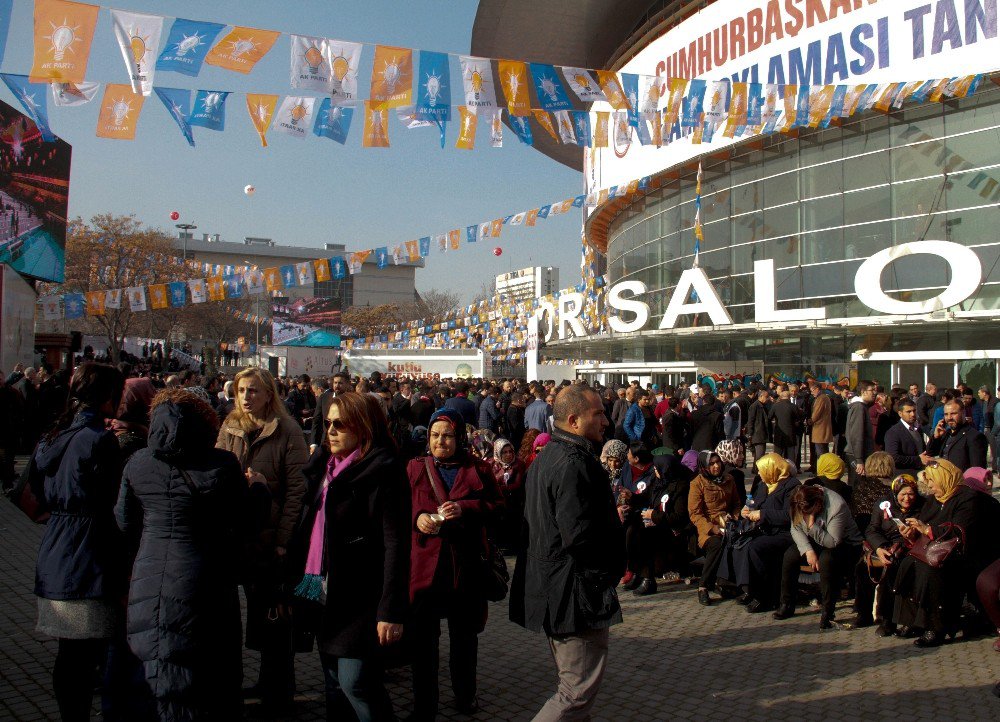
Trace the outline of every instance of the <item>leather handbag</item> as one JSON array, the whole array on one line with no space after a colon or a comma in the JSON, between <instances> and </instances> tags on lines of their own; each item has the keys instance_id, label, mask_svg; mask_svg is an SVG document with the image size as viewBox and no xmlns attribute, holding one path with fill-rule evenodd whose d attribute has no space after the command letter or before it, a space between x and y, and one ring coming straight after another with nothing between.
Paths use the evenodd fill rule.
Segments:
<instances>
[{"instance_id":1,"label":"leather handbag","mask_svg":"<svg viewBox=\"0 0 1000 722\"><path fill-rule=\"evenodd\" d=\"M484 545L480 555L480 585L485 597L488 601L497 602L502 601L507 595L510 578L505 560L499 548L488 536L484 534ZM440 486L437 475L434 470L429 459L425 457L425 467L433 493L439 505L443 505L447 498Z\"/></svg>"},{"instance_id":2,"label":"leather handbag","mask_svg":"<svg viewBox=\"0 0 1000 722\"><path fill-rule=\"evenodd\" d=\"M922 535L915 541L909 551L909 555L914 557L933 568L940 568L951 554L960 546L964 548L965 544L965 534L962 527L950 522L942 524L940 528L944 530L942 534L933 540L928 536Z\"/></svg>"}]
</instances>

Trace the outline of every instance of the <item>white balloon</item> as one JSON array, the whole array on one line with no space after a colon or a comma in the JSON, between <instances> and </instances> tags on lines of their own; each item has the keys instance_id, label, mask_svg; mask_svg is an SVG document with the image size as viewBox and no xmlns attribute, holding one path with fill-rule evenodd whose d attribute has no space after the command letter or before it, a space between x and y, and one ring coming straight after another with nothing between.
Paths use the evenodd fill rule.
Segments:
<instances>
[{"instance_id":1,"label":"white balloon","mask_svg":"<svg viewBox=\"0 0 1000 722\"><path fill-rule=\"evenodd\" d=\"M244 193L248 196L250 196L254 195L255 191L255 187L253 185L249 184L247 185L246 185L244 189Z\"/></svg>"}]
</instances>

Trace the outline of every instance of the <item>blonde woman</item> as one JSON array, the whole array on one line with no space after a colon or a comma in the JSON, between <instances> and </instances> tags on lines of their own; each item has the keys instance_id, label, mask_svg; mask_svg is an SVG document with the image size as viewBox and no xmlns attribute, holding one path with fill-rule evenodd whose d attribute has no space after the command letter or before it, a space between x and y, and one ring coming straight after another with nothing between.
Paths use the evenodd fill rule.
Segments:
<instances>
[{"instance_id":1,"label":"blonde woman","mask_svg":"<svg viewBox=\"0 0 1000 722\"><path fill-rule=\"evenodd\" d=\"M270 491L272 502L269 519L252 547L245 585L247 601L247 647L261 651L260 676L253 692L259 696L266 711L286 714L291 706L294 690L293 652L291 623L286 608L285 586L290 580L284 564L287 548L299 518L306 486L303 471L308 455L304 434L297 422L290 417L279 396L275 380L265 369L248 368L235 376L236 406L223 423L216 446L235 454L248 481L265 483Z\"/></svg>"}]
</instances>

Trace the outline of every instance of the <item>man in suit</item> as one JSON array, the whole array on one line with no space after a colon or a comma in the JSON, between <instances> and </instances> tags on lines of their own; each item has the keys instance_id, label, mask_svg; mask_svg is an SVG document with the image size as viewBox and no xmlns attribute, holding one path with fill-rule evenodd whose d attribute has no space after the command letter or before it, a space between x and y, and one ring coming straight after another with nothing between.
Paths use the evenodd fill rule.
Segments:
<instances>
[{"instance_id":1,"label":"man in suit","mask_svg":"<svg viewBox=\"0 0 1000 722\"><path fill-rule=\"evenodd\" d=\"M794 407L798 410L799 421L796 429L795 438L795 445L794 456L784 457L793 461L797 467L801 467L801 451L803 436L803 420L810 418L811 408L811 396L803 391L797 383L789 384L789 400Z\"/></svg>"},{"instance_id":2,"label":"man in suit","mask_svg":"<svg viewBox=\"0 0 1000 722\"><path fill-rule=\"evenodd\" d=\"M779 400L774 403L769 414L773 426L774 451L782 457L795 462L797 455L802 417L802 411L790 401L790 390L786 387L779 392Z\"/></svg>"},{"instance_id":3,"label":"man in suit","mask_svg":"<svg viewBox=\"0 0 1000 722\"><path fill-rule=\"evenodd\" d=\"M350 375L343 370L334 375L331 381L331 388L323 392L316 402L310 433L310 454L321 445L326 434L326 422L332 399L336 396L350 390L351 386Z\"/></svg>"},{"instance_id":4,"label":"man in suit","mask_svg":"<svg viewBox=\"0 0 1000 722\"><path fill-rule=\"evenodd\" d=\"M913 401L916 403L917 421L926 435L930 436L934 430L930 428L934 408L937 402L937 386L933 383L926 383L925 392Z\"/></svg>"},{"instance_id":5,"label":"man in suit","mask_svg":"<svg viewBox=\"0 0 1000 722\"><path fill-rule=\"evenodd\" d=\"M855 475L860 476L864 474L864 462L874 451L874 432L871 421L870 410L875 401L876 393L876 385L870 381L860 381L856 390L857 396L849 402L845 428L845 455L852 481Z\"/></svg>"},{"instance_id":6,"label":"man in suit","mask_svg":"<svg viewBox=\"0 0 1000 722\"><path fill-rule=\"evenodd\" d=\"M944 417L935 428L933 437L927 445L926 453L921 457L925 465L931 462L931 457L936 456L947 459L963 471L973 467L986 468L988 443L985 436L966 418L964 404L958 400L951 400L944 405Z\"/></svg>"},{"instance_id":7,"label":"man in suit","mask_svg":"<svg viewBox=\"0 0 1000 722\"><path fill-rule=\"evenodd\" d=\"M885 434L885 451L893 457L898 472L907 472L915 474L925 468L921 457L925 452L925 446L923 434L917 423L917 414L915 402L909 397L905 397L897 403L896 410L900 418Z\"/></svg>"}]
</instances>

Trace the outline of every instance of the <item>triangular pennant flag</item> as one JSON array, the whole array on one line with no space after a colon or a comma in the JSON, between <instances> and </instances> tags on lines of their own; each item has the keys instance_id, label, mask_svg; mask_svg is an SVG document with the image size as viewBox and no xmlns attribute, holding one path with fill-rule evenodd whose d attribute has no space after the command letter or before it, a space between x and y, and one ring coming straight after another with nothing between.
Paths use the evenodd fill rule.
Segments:
<instances>
[{"instance_id":1,"label":"triangular pennant flag","mask_svg":"<svg viewBox=\"0 0 1000 722\"><path fill-rule=\"evenodd\" d=\"M529 122L526 117L510 116L510 122L512 127L522 143L533 146L533 136Z\"/></svg>"},{"instance_id":2,"label":"triangular pennant flag","mask_svg":"<svg viewBox=\"0 0 1000 722\"><path fill-rule=\"evenodd\" d=\"M324 98L316 115L316 120L312 130L315 136L329 138L342 145L346 142L354 112L354 108L333 105L331 98Z\"/></svg>"},{"instance_id":3,"label":"triangular pennant flag","mask_svg":"<svg viewBox=\"0 0 1000 722\"><path fill-rule=\"evenodd\" d=\"M420 51L418 78L418 89L416 107L416 113L419 118L439 122L451 120L451 87L449 57L446 53L424 51Z\"/></svg>"},{"instance_id":4,"label":"triangular pennant flag","mask_svg":"<svg viewBox=\"0 0 1000 722\"><path fill-rule=\"evenodd\" d=\"M51 142L56 138L49 127L47 113L47 94L44 84L31 82L25 75L0 74L2 79L24 108L27 114L35 124L46 142Z\"/></svg>"},{"instance_id":5,"label":"triangular pennant flag","mask_svg":"<svg viewBox=\"0 0 1000 722\"><path fill-rule=\"evenodd\" d=\"M614 110L629 110L629 101L615 72L611 71L597 70L596 73L599 85Z\"/></svg>"},{"instance_id":6,"label":"triangular pennant flag","mask_svg":"<svg viewBox=\"0 0 1000 722\"><path fill-rule=\"evenodd\" d=\"M559 135L557 133L551 117L548 112L541 110L533 110L532 112L536 120L549 134L554 140L559 140Z\"/></svg>"},{"instance_id":7,"label":"triangular pennant flag","mask_svg":"<svg viewBox=\"0 0 1000 722\"><path fill-rule=\"evenodd\" d=\"M475 145L475 139L478 121L476 113L465 106L459 106L460 121L460 132L455 147L461 149L473 149Z\"/></svg>"},{"instance_id":8,"label":"triangular pennant flag","mask_svg":"<svg viewBox=\"0 0 1000 722\"><path fill-rule=\"evenodd\" d=\"M34 39L33 62L29 78L34 82L68 82L79 83L84 81L94 32L98 18L99 6L61 0L34 0Z\"/></svg>"},{"instance_id":9,"label":"triangular pennant flag","mask_svg":"<svg viewBox=\"0 0 1000 722\"><path fill-rule=\"evenodd\" d=\"M492 71L492 63L491 59L469 56L459 56L462 73L465 96L465 105L470 108L477 108L492 109L497 107L496 95Z\"/></svg>"},{"instance_id":10,"label":"triangular pennant flag","mask_svg":"<svg viewBox=\"0 0 1000 722\"><path fill-rule=\"evenodd\" d=\"M160 44L164 17L156 15L149 15L112 9L111 16L114 32L117 39L128 71L133 92L139 93L148 97L152 92L157 50Z\"/></svg>"},{"instance_id":11,"label":"triangular pennant flag","mask_svg":"<svg viewBox=\"0 0 1000 722\"><path fill-rule=\"evenodd\" d=\"M387 113L385 109L377 108L372 105L370 101L364 101L365 118L363 138L363 147L390 147L388 134Z\"/></svg>"},{"instance_id":12,"label":"triangular pennant flag","mask_svg":"<svg viewBox=\"0 0 1000 722\"><path fill-rule=\"evenodd\" d=\"M563 66L561 70L563 75L573 92L584 103L596 102L607 102L608 98L595 80L590 71L583 68Z\"/></svg>"},{"instance_id":13,"label":"triangular pennant flag","mask_svg":"<svg viewBox=\"0 0 1000 722\"><path fill-rule=\"evenodd\" d=\"M572 121L568 111L557 111L553 114L555 118L558 127L559 137L562 143L567 144L576 144L576 136Z\"/></svg>"},{"instance_id":14,"label":"triangular pennant flag","mask_svg":"<svg viewBox=\"0 0 1000 722\"><path fill-rule=\"evenodd\" d=\"M506 98L509 113L513 116L527 116L531 110L528 89L528 81L527 66L524 62L505 60L499 60L498 67L502 88Z\"/></svg>"},{"instance_id":15,"label":"triangular pennant flag","mask_svg":"<svg viewBox=\"0 0 1000 722\"><path fill-rule=\"evenodd\" d=\"M280 36L281 32L236 26L210 50L205 59L206 63L237 72L247 74L269 51Z\"/></svg>"},{"instance_id":16,"label":"triangular pennant flag","mask_svg":"<svg viewBox=\"0 0 1000 722\"><path fill-rule=\"evenodd\" d=\"M304 89L326 94L333 93L336 81L334 75L332 49L330 41L325 38L291 34L290 38L291 54L291 87Z\"/></svg>"},{"instance_id":17,"label":"triangular pennant flag","mask_svg":"<svg viewBox=\"0 0 1000 722\"><path fill-rule=\"evenodd\" d=\"M82 105L92 100L100 89L100 83L85 81L81 83L51 83L50 87L54 104L58 106L69 107Z\"/></svg>"},{"instance_id":18,"label":"triangular pennant flag","mask_svg":"<svg viewBox=\"0 0 1000 722\"><path fill-rule=\"evenodd\" d=\"M157 86L154 90L165 106L170 114L177 124L189 145L194 146L193 132L188 121L190 113L190 91L185 89L166 88Z\"/></svg>"},{"instance_id":19,"label":"triangular pennant flag","mask_svg":"<svg viewBox=\"0 0 1000 722\"><path fill-rule=\"evenodd\" d=\"M562 82L559 78L554 66L545 64L531 63L529 65L538 99L545 110L552 111L568 110L572 108Z\"/></svg>"},{"instance_id":20,"label":"triangular pennant flag","mask_svg":"<svg viewBox=\"0 0 1000 722\"><path fill-rule=\"evenodd\" d=\"M495 108L487 112L489 113L491 133L490 134L492 147L499 148L503 145L503 127L502 117L503 109L499 108Z\"/></svg>"},{"instance_id":21,"label":"triangular pennant flag","mask_svg":"<svg viewBox=\"0 0 1000 722\"><path fill-rule=\"evenodd\" d=\"M248 112L254 127L260 139L262 147L267 147L266 134L274 114L278 96L267 94L247 94L246 101Z\"/></svg>"},{"instance_id":22,"label":"triangular pennant flag","mask_svg":"<svg viewBox=\"0 0 1000 722\"><path fill-rule=\"evenodd\" d=\"M199 74L205 59L216 37L224 29L225 25L217 23L176 18L170 30L163 50L156 63L156 70L171 71L194 77Z\"/></svg>"},{"instance_id":23,"label":"triangular pennant flag","mask_svg":"<svg viewBox=\"0 0 1000 722\"><path fill-rule=\"evenodd\" d=\"M133 140L135 135L137 123L145 98L140 94L133 93L129 85L108 84L105 88L97 125L96 135L103 138Z\"/></svg>"},{"instance_id":24,"label":"triangular pennant flag","mask_svg":"<svg viewBox=\"0 0 1000 722\"><path fill-rule=\"evenodd\" d=\"M226 91L206 90L197 90L195 95L188 121L191 126L199 126L210 130L223 131L225 127L225 103L230 93Z\"/></svg>"}]
</instances>

